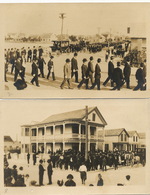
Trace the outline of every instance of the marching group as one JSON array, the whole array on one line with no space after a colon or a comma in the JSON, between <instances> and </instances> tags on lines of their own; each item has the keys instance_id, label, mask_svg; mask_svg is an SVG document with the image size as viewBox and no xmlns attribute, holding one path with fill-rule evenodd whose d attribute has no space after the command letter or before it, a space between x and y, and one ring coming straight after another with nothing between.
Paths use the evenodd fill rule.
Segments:
<instances>
[{"instance_id":1,"label":"marching group","mask_svg":"<svg viewBox=\"0 0 150 195\"><path fill-rule=\"evenodd\" d=\"M123 151L119 151L115 148L113 152L107 152L97 151L88 153L88 157L86 160L83 152L75 151L70 149L64 152L59 150L55 152L49 152L48 159L43 157L38 153L33 153L33 165L40 164L38 165L39 179L39 186L43 185L44 172L47 170L48 180L49 181L48 185L52 185L52 180L53 170L58 169L70 170L80 172L80 177L83 185L87 179L87 171L107 171L108 167L118 169L118 166L129 166L133 167L135 163L141 163L145 166L145 157L143 156L139 157L136 153L132 152ZM30 184L28 183L29 175L27 174L23 174L23 167L20 167L17 171L17 166L15 165L10 169L6 155L4 158L4 184L7 186L27 186ZM59 186L76 186L76 182L72 180L74 176L70 173L67 177L68 180L65 183L62 179L56 181ZM101 175L99 172L97 186L101 186L105 184L104 183ZM27 165L31 164L30 159L30 155L28 152L27 157ZM30 185L36 185L37 181L32 181ZM37 164L37 161L38 156L42 157ZM48 163L47 168L46 167L46 162Z\"/></svg>"},{"instance_id":2,"label":"marching group","mask_svg":"<svg viewBox=\"0 0 150 195\"><path fill-rule=\"evenodd\" d=\"M7 50L5 48L5 82L7 82L7 76L6 76L8 69L8 65L11 64L11 75L14 71L14 82L17 83L17 79L18 75L19 75L24 86L24 89L27 85L25 79L25 63L28 62L32 63L32 69L31 73L33 77L30 82L33 84L35 83L38 87L40 86L38 77L41 76L45 79L44 70L44 66L46 63L44 59L44 50L40 45L38 49L34 45L33 49L29 48L27 52L24 46L21 50L12 48ZM84 83L86 89L94 89L96 85L98 90L100 90L101 78L101 58L98 58L95 67L94 64L94 59L92 55L89 59L83 58L82 62L81 70L82 78L79 83L78 72L79 70L77 57L79 53L75 53L72 59L67 58L64 65L63 70L64 78L60 86L62 90L67 81L68 89L72 89L72 78L75 77L75 83L77 83L77 87L79 90ZM108 60L108 76L104 82L103 87L107 85L108 81L110 81L112 89L110 90L120 90L125 83L127 88L131 90L130 82L131 72L131 68L130 59L128 58L122 61L118 61L116 69L113 61L117 54L112 49L110 54L106 49L105 59L106 63ZM139 67L136 72L135 77L137 81L137 86L132 89L135 90L146 90L146 60L139 64ZM52 79L55 80L54 65L53 58L55 57L49 53L50 58L47 64L48 69L48 73L46 78L48 79L52 73ZM124 67L123 72L120 67L122 63ZM91 86L88 84L91 83ZM14 85L17 87L17 84Z\"/></svg>"}]
</instances>

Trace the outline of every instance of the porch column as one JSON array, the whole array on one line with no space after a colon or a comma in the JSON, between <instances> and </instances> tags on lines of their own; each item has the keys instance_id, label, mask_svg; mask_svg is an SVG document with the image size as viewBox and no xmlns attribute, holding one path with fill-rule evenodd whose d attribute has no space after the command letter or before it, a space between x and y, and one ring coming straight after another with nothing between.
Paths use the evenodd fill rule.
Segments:
<instances>
[{"instance_id":1,"label":"porch column","mask_svg":"<svg viewBox=\"0 0 150 195\"><path fill-rule=\"evenodd\" d=\"M46 125L44 125L44 154L48 153L47 152L46 145Z\"/></svg>"},{"instance_id":2,"label":"porch column","mask_svg":"<svg viewBox=\"0 0 150 195\"><path fill-rule=\"evenodd\" d=\"M103 148L102 148L104 153L105 149L105 131L104 127L102 127L103 135L103 142L102 146L103 144ZM111 147L113 148L113 142Z\"/></svg>"},{"instance_id":3,"label":"porch column","mask_svg":"<svg viewBox=\"0 0 150 195\"><path fill-rule=\"evenodd\" d=\"M95 148L97 151L98 147L98 128L96 126L96 148Z\"/></svg>"},{"instance_id":4,"label":"porch column","mask_svg":"<svg viewBox=\"0 0 150 195\"><path fill-rule=\"evenodd\" d=\"M44 154L48 153L47 152L46 147L46 141L44 139Z\"/></svg>"},{"instance_id":5,"label":"porch column","mask_svg":"<svg viewBox=\"0 0 150 195\"><path fill-rule=\"evenodd\" d=\"M56 152L55 143L55 123L53 126L53 152Z\"/></svg>"},{"instance_id":6,"label":"porch column","mask_svg":"<svg viewBox=\"0 0 150 195\"><path fill-rule=\"evenodd\" d=\"M79 124L79 150L81 153L81 124Z\"/></svg>"},{"instance_id":7,"label":"porch column","mask_svg":"<svg viewBox=\"0 0 150 195\"><path fill-rule=\"evenodd\" d=\"M29 135L30 139L29 146L29 154L33 153L32 152L31 143L31 137L32 135L31 128L29 128Z\"/></svg>"},{"instance_id":8,"label":"porch column","mask_svg":"<svg viewBox=\"0 0 150 195\"><path fill-rule=\"evenodd\" d=\"M63 123L63 152L65 149L65 123Z\"/></svg>"},{"instance_id":9,"label":"porch column","mask_svg":"<svg viewBox=\"0 0 150 195\"><path fill-rule=\"evenodd\" d=\"M90 125L88 125L88 151L90 151L90 140L91 136L90 131Z\"/></svg>"},{"instance_id":10,"label":"porch column","mask_svg":"<svg viewBox=\"0 0 150 195\"><path fill-rule=\"evenodd\" d=\"M38 151L38 141L36 141L36 154Z\"/></svg>"}]
</instances>

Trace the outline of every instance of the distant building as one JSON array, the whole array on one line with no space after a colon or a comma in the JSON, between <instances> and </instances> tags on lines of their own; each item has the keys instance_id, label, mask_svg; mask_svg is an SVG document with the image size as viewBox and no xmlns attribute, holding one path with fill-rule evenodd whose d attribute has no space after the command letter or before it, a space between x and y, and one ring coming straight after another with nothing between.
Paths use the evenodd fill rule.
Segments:
<instances>
[{"instance_id":1,"label":"distant building","mask_svg":"<svg viewBox=\"0 0 150 195\"><path fill-rule=\"evenodd\" d=\"M144 133L138 133L139 135L139 146L137 147L141 148L145 148L146 146L146 134Z\"/></svg>"},{"instance_id":2,"label":"distant building","mask_svg":"<svg viewBox=\"0 0 150 195\"><path fill-rule=\"evenodd\" d=\"M127 131L123 128L119 129L117 129L105 130L105 151L113 151L116 147L119 150L128 150L129 144L129 135ZM104 133L101 131L100 130L99 135L101 135Z\"/></svg>"},{"instance_id":3,"label":"distant building","mask_svg":"<svg viewBox=\"0 0 150 195\"><path fill-rule=\"evenodd\" d=\"M138 148L139 144L139 140L140 142L139 137L139 133L138 135L137 131L128 131L129 137L129 148L128 149L132 151L133 151L137 150L135 149Z\"/></svg>"},{"instance_id":4,"label":"distant building","mask_svg":"<svg viewBox=\"0 0 150 195\"><path fill-rule=\"evenodd\" d=\"M25 153L29 152L31 153L39 151L43 153L48 153L49 150L54 152L58 150L64 151L69 149L73 149L79 151L85 151L85 142L86 138L85 125L85 120L86 114L85 109L80 109L82 110L77 110L69 112L53 115L41 122L37 122L33 124L22 125L22 152ZM98 131L100 130L104 131L104 128L107 124L105 120L100 112L97 107L88 108L88 150L96 150L104 140L98 136Z\"/></svg>"},{"instance_id":5,"label":"distant building","mask_svg":"<svg viewBox=\"0 0 150 195\"><path fill-rule=\"evenodd\" d=\"M7 152L13 150L20 149L21 147L21 142L15 141L14 142L10 136L4 136L4 152Z\"/></svg>"},{"instance_id":6,"label":"distant building","mask_svg":"<svg viewBox=\"0 0 150 195\"><path fill-rule=\"evenodd\" d=\"M46 33L41 35L40 34L41 42L50 43L51 41L51 39L52 33Z\"/></svg>"}]
</instances>

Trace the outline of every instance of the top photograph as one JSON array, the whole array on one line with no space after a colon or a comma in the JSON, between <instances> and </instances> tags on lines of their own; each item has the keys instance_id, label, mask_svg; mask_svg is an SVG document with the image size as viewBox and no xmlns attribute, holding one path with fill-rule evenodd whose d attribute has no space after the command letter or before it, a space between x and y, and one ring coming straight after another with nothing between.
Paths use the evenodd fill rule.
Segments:
<instances>
[{"instance_id":1,"label":"top photograph","mask_svg":"<svg viewBox=\"0 0 150 195\"><path fill-rule=\"evenodd\" d=\"M148 11L150 11L150 3L49 3L47 4L31 3L29 4L0 4L1 11L3 15L2 19L2 33L1 40L3 67L1 78L1 98L85 98L138 98L149 97L149 91L148 84L149 80L147 75L149 67L147 67L148 61L147 56L148 46Z\"/></svg>"}]
</instances>

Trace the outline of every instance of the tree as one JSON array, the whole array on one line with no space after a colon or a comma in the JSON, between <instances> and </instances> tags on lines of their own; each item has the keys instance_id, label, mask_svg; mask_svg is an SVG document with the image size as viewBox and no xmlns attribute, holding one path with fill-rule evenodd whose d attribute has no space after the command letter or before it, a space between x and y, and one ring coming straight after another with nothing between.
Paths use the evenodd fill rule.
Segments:
<instances>
[{"instance_id":1,"label":"tree","mask_svg":"<svg viewBox=\"0 0 150 195\"><path fill-rule=\"evenodd\" d=\"M73 42L74 42L78 41L77 37L75 35L71 35L70 37L69 35L69 39Z\"/></svg>"}]
</instances>

